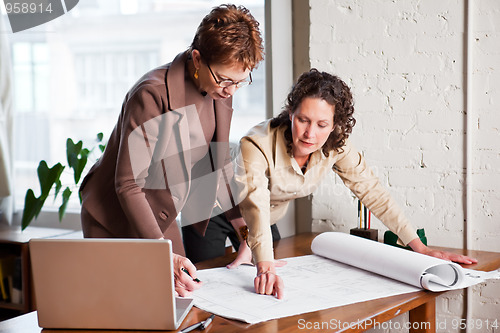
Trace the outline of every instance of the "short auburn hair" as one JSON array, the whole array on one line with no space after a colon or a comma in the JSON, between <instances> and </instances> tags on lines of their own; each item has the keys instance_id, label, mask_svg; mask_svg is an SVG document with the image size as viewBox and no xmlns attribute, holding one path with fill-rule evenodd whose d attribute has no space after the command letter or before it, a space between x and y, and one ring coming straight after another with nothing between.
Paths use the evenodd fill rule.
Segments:
<instances>
[{"instance_id":1,"label":"short auburn hair","mask_svg":"<svg viewBox=\"0 0 500 333\"><path fill-rule=\"evenodd\" d=\"M326 72L321 72L314 68L309 71L301 74L296 83L292 88L287 97L283 111L277 116L271 120L270 127L274 128L282 125L286 127L284 134L287 147L287 151L291 156L292 148L292 139L290 115L294 113L305 98L318 98L323 100L334 107L333 130L322 148L323 154L328 157L331 151L341 152L346 140L352 131L352 129L356 122L353 116L354 109L352 93L346 83L339 78Z\"/></svg>"},{"instance_id":2,"label":"short auburn hair","mask_svg":"<svg viewBox=\"0 0 500 333\"><path fill-rule=\"evenodd\" d=\"M242 6L237 6L230 4L225 4L213 8L209 14L205 16L198 28L190 47L191 50L196 49L200 52L202 59L209 64L214 63L225 65L239 63L246 69L253 70L263 59L264 51L263 42L259 28L259 22L253 17L248 9Z\"/></svg>"}]
</instances>

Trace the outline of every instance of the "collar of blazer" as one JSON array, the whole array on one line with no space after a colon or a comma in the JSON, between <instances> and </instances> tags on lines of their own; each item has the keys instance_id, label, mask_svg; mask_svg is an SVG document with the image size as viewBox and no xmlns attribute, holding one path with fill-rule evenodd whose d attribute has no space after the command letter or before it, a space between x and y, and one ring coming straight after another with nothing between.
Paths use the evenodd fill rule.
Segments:
<instances>
[{"instance_id":1,"label":"collar of blazer","mask_svg":"<svg viewBox=\"0 0 500 333\"><path fill-rule=\"evenodd\" d=\"M181 108L186 106L190 102L185 98L191 96L186 96L185 75L185 65L188 57L187 51L177 55L171 63L167 70L165 80L166 88L167 92L168 108L169 111L173 111ZM190 100L194 100L191 97Z\"/></svg>"}]
</instances>

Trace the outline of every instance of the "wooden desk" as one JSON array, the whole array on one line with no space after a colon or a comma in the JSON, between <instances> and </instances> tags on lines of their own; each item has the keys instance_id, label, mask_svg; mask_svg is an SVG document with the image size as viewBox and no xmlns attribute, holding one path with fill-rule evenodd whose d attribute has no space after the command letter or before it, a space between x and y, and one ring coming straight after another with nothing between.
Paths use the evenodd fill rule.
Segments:
<instances>
[{"instance_id":1,"label":"wooden desk","mask_svg":"<svg viewBox=\"0 0 500 333\"><path fill-rule=\"evenodd\" d=\"M212 324L205 332L237 332L243 330L250 332L283 332L312 331L304 328L307 323L325 322L332 323L342 328L347 332L361 332L371 328L377 323L382 323L408 311L410 312L410 320L427 326L420 330L411 330L411 332L435 332L435 298L444 293L436 293L425 291L411 293L323 310L269 321L252 325L226 319L216 316ZM294 236L280 240L275 246L275 252L276 258L283 258L311 254L310 244L315 234L308 233ZM36 311L10 320L0 322L0 333L35 332L41 331L37 324ZM467 251L446 248L446 250L471 256L479 259L479 264L467 266L474 269L489 271L500 268L500 253L480 251ZM197 308L193 308L181 325L181 329L207 318L210 314ZM235 258L235 253L197 264L198 269L224 266ZM63 330L43 330L43 332L67 332ZM323 331L335 332L331 325L328 330L324 329ZM353 322L352 327L343 326ZM300 322L304 327L299 329ZM81 332L97 332L93 331L80 331ZM114 331L105 331L111 333Z\"/></svg>"}]
</instances>

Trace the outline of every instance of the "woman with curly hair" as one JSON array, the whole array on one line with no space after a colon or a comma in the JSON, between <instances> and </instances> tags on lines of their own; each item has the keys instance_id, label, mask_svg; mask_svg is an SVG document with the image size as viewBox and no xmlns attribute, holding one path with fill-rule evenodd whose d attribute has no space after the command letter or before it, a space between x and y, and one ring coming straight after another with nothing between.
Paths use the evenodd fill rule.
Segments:
<instances>
[{"instance_id":1,"label":"woman with curly hair","mask_svg":"<svg viewBox=\"0 0 500 333\"><path fill-rule=\"evenodd\" d=\"M238 163L237 178L238 184L241 188L239 208L248 226L248 235L247 240L257 267L257 276L254 281L256 293L272 295L282 298L284 286L281 277L276 275L272 240L269 225L273 224L285 214L289 201L312 194L330 170L338 174L345 184L387 227L398 235L402 242L409 245L414 251L437 257L464 263L473 263L475 259L446 252L431 250L421 242L414 229L389 193L380 183L378 179L367 166L364 157L351 145L348 138L356 121L353 116L354 111L352 94L348 86L339 78L330 74L313 69L302 74L288 95L284 111L279 115L254 127L240 142L241 154Z\"/></svg>"}]
</instances>

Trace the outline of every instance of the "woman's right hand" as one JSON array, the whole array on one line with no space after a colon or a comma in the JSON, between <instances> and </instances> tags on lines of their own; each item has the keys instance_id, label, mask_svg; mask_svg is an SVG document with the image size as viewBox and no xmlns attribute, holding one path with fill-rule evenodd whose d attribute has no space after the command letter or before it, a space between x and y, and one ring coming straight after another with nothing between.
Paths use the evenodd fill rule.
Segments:
<instances>
[{"instance_id":1,"label":"woman's right hand","mask_svg":"<svg viewBox=\"0 0 500 333\"><path fill-rule=\"evenodd\" d=\"M196 276L196 268L188 258L178 255L174 253L173 256L174 276L174 280L175 290L179 296L183 297L190 296L194 290L198 289L202 286L202 282L195 282L198 280ZM182 270L185 269L186 271Z\"/></svg>"},{"instance_id":2,"label":"woman's right hand","mask_svg":"<svg viewBox=\"0 0 500 333\"><path fill-rule=\"evenodd\" d=\"M282 278L276 274L275 267L275 262L265 261L257 263L257 275L254 281L254 285L256 293L260 294L276 296L278 299L282 299L284 295L284 284Z\"/></svg>"},{"instance_id":3,"label":"woman's right hand","mask_svg":"<svg viewBox=\"0 0 500 333\"><path fill-rule=\"evenodd\" d=\"M229 269L233 269L243 264L247 264L252 265L252 254L250 249L245 241L241 243L240 244L237 256L234 261L226 266Z\"/></svg>"}]
</instances>

